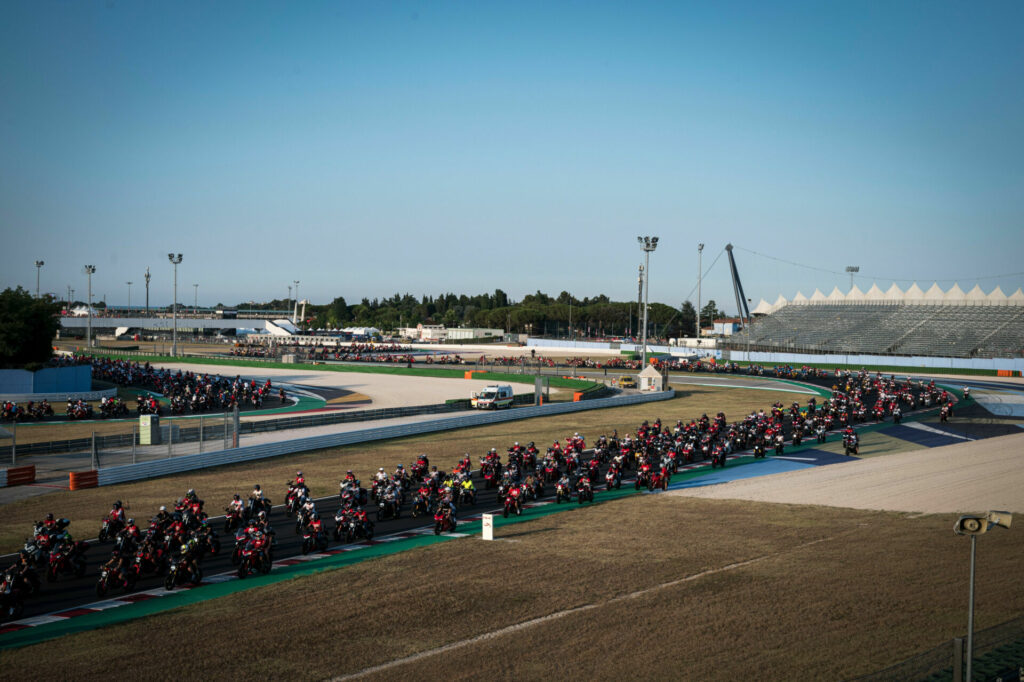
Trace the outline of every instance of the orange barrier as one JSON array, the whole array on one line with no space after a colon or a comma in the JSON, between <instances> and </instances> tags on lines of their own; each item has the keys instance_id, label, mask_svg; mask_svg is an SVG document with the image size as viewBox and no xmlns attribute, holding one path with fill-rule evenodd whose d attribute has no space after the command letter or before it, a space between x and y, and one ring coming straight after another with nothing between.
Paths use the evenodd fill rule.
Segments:
<instances>
[{"instance_id":1,"label":"orange barrier","mask_svg":"<svg viewBox=\"0 0 1024 682\"><path fill-rule=\"evenodd\" d=\"M96 470L91 470L82 472L71 472L69 475L69 487L71 491L87 488L98 487L98 474Z\"/></svg>"},{"instance_id":2,"label":"orange barrier","mask_svg":"<svg viewBox=\"0 0 1024 682\"><path fill-rule=\"evenodd\" d=\"M29 484L34 482L36 477L35 464L26 466L14 467L7 469L7 486L24 485Z\"/></svg>"},{"instance_id":3,"label":"orange barrier","mask_svg":"<svg viewBox=\"0 0 1024 682\"><path fill-rule=\"evenodd\" d=\"M574 392L574 397L572 401L577 402L581 401L583 396L583 392Z\"/></svg>"},{"instance_id":4,"label":"orange barrier","mask_svg":"<svg viewBox=\"0 0 1024 682\"><path fill-rule=\"evenodd\" d=\"M479 374L487 373L487 370L472 370L464 372L464 379L473 379L473 374L476 373L481 373Z\"/></svg>"}]
</instances>

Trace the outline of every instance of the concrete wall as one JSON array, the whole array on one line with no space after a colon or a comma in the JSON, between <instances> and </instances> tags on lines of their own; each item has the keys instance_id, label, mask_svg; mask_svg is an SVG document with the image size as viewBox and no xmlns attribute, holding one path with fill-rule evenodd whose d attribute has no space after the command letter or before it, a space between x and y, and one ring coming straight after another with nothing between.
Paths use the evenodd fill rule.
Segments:
<instances>
[{"instance_id":1,"label":"concrete wall","mask_svg":"<svg viewBox=\"0 0 1024 682\"><path fill-rule=\"evenodd\" d=\"M750 361L757 363L799 365L808 364L833 363L860 366L872 366L925 367L938 370L945 369L1013 370L1024 371L1024 358L993 359L989 358L948 358L913 356L890 356L855 354L844 355L838 354L817 355L810 354L764 352L751 352ZM747 361L747 352L734 350L730 352L732 360L740 362Z\"/></svg>"},{"instance_id":2,"label":"concrete wall","mask_svg":"<svg viewBox=\"0 0 1024 682\"><path fill-rule=\"evenodd\" d=\"M0 394L47 394L85 392L91 390L91 367L87 365L68 367L45 368L33 373L25 370L0 370Z\"/></svg>"}]
</instances>

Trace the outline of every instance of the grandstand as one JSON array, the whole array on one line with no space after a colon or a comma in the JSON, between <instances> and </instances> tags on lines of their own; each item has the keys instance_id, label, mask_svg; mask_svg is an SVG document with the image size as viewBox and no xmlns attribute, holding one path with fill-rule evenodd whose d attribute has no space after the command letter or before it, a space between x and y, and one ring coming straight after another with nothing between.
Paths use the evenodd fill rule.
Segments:
<instances>
[{"instance_id":1,"label":"grandstand","mask_svg":"<svg viewBox=\"0 0 1024 682\"><path fill-rule=\"evenodd\" d=\"M751 312L756 316L749 328L733 335L728 345L735 349L820 353L836 353L967 358L1024 358L1024 292L1020 289L1008 297L998 287L986 295L978 286L965 294L956 284L946 292L934 284L925 292L915 284L904 292L895 285L883 293L876 285L864 293L855 286L845 295L836 288L827 297L817 289L809 299L800 292L790 301L780 296L773 305L763 301Z\"/></svg>"}]
</instances>

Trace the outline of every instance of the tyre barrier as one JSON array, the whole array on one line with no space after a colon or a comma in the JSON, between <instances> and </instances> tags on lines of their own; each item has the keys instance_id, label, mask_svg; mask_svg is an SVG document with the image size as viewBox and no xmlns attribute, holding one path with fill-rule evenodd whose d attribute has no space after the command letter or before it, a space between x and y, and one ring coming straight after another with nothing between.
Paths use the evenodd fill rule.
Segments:
<instances>
[{"instance_id":1,"label":"tyre barrier","mask_svg":"<svg viewBox=\"0 0 1024 682\"><path fill-rule=\"evenodd\" d=\"M69 472L69 489L73 491L88 488L93 488L98 486L98 473L96 469L82 472Z\"/></svg>"},{"instance_id":2,"label":"tyre barrier","mask_svg":"<svg viewBox=\"0 0 1024 682\"><path fill-rule=\"evenodd\" d=\"M35 482L36 476L35 464L26 466L14 467L6 469L6 486L28 485Z\"/></svg>"}]
</instances>

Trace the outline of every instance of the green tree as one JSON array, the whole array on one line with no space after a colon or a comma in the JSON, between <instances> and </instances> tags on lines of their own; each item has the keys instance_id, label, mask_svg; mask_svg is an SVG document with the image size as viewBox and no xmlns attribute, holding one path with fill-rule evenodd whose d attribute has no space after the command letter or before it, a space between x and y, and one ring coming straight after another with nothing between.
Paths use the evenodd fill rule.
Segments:
<instances>
[{"instance_id":1,"label":"green tree","mask_svg":"<svg viewBox=\"0 0 1024 682\"><path fill-rule=\"evenodd\" d=\"M711 299L701 310L701 326L707 326L712 324L713 320L724 318L727 314L719 309L718 308L715 300Z\"/></svg>"},{"instance_id":2,"label":"green tree","mask_svg":"<svg viewBox=\"0 0 1024 682\"><path fill-rule=\"evenodd\" d=\"M16 289L7 289L0 294L0 366L7 368L20 368L30 363L44 363L52 357L52 341L59 326L59 304L55 303L48 297L37 299L20 286Z\"/></svg>"}]
</instances>

